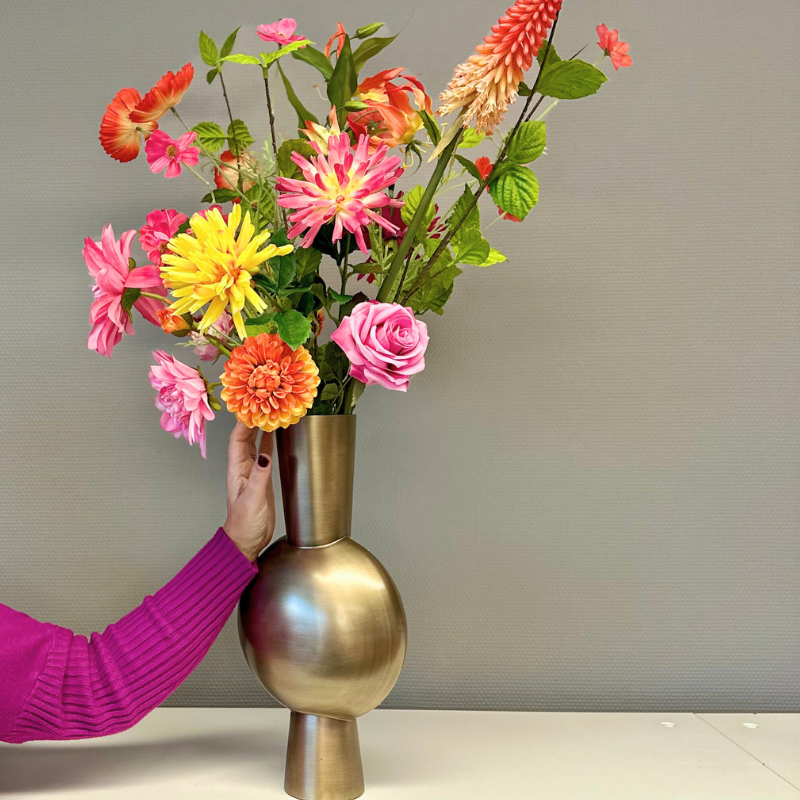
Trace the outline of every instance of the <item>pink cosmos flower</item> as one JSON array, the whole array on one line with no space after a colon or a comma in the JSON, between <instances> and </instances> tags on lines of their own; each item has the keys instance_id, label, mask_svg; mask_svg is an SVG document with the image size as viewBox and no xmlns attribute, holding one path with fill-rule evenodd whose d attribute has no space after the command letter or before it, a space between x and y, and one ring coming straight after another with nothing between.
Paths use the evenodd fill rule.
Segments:
<instances>
[{"instance_id":1,"label":"pink cosmos flower","mask_svg":"<svg viewBox=\"0 0 800 800\"><path fill-rule=\"evenodd\" d=\"M281 45L285 45L294 42L303 40L305 37L294 35L297 22L291 18L284 18L270 24L263 24L258 26L257 31L260 38L267 42L273 42Z\"/></svg>"},{"instance_id":2,"label":"pink cosmos flower","mask_svg":"<svg viewBox=\"0 0 800 800\"><path fill-rule=\"evenodd\" d=\"M397 234L397 227L374 210L389 206L401 207L403 200L392 199L383 192L403 175L402 159L398 156L387 157L388 148L384 143L369 154L370 141L368 136L360 135L355 153L351 148L348 133L329 138L327 157L317 142L310 142L318 154L310 160L295 152L291 159L301 170L306 181L279 176L276 186L281 193L278 199L279 206L297 210L288 217L294 224L287 234L291 239L305 232L301 247L309 247L324 224L334 220L333 241L341 240L344 229L353 234L360 250L365 253L369 252L362 229L373 220L391 235Z\"/></svg>"},{"instance_id":3,"label":"pink cosmos flower","mask_svg":"<svg viewBox=\"0 0 800 800\"><path fill-rule=\"evenodd\" d=\"M202 361L209 362L216 361L220 353L219 349L213 344L202 334L197 331L193 331L190 335L190 339L196 346L193 351ZM217 336L220 334L226 335L230 333L234 326L233 319L226 310L214 323L210 328L208 332L213 336ZM203 315L199 314L194 321L199 322Z\"/></svg>"},{"instance_id":4,"label":"pink cosmos flower","mask_svg":"<svg viewBox=\"0 0 800 800\"><path fill-rule=\"evenodd\" d=\"M92 326L88 340L88 348L110 358L114 347L121 340L123 332L132 336L134 332L130 311L123 308L123 298L127 290L145 290L152 293L167 295L157 266L150 265L131 269L129 261L132 240L137 231L133 230L125 232L118 242L114 236L112 225L104 226L100 242L85 238L83 256L90 274L96 280L92 290L95 299L91 306L90 319ZM156 300L140 297L132 305L150 322L159 326L157 312L164 305Z\"/></svg>"},{"instance_id":5,"label":"pink cosmos flower","mask_svg":"<svg viewBox=\"0 0 800 800\"><path fill-rule=\"evenodd\" d=\"M416 319L412 310L395 303L389 304L374 300L356 305L350 316L345 317L331 337L344 351L351 363L350 376L368 385L378 384L390 390L407 391L410 377L425 369L424 355L429 341L426 324Z\"/></svg>"},{"instance_id":6,"label":"pink cosmos flower","mask_svg":"<svg viewBox=\"0 0 800 800\"><path fill-rule=\"evenodd\" d=\"M157 130L152 133L145 144L146 157L152 173L159 173L166 167L165 178L176 177L181 174L181 165L194 166L198 163L200 152L199 148L190 146L197 136L196 132L188 132L182 135L177 141L161 130Z\"/></svg>"},{"instance_id":7,"label":"pink cosmos flower","mask_svg":"<svg viewBox=\"0 0 800 800\"><path fill-rule=\"evenodd\" d=\"M176 235L180 226L187 221L186 215L179 213L174 209L153 210L146 218L146 223L139 231L139 240L142 247L147 253L150 260L155 266L162 266L161 256L168 251L167 247L168 241Z\"/></svg>"},{"instance_id":8,"label":"pink cosmos flower","mask_svg":"<svg viewBox=\"0 0 800 800\"><path fill-rule=\"evenodd\" d=\"M149 374L150 383L157 393L155 400L156 407L163 412L160 421L161 428L179 438L184 437L191 445L199 442L202 456L206 459L206 422L214 419L215 415L210 407L207 386L199 372L161 351L154 351L153 355L158 363L151 367Z\"/></svg>"},{"instance_id":9,"label":"pink cosmos flower","mask_svg":"<svg viewBox=\"0 0 800 800\"><path fill-rule=\"evenodd\" d=\"M605 23L596 28L599 39L598 44L604 52L604 54L610 56L612 64L617 72L622 67L628 67L632 65L632 58L627 54L630 48L629 44L625 42L619 42L617 29L609 30Z\"/></svg>"}]
</instances>

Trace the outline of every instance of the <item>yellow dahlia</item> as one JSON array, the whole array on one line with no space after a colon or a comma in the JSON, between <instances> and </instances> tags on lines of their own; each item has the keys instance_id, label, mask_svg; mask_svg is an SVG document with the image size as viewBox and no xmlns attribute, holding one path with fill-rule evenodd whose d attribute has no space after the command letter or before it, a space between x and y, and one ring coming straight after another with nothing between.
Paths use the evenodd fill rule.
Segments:
<instances>
[{"instance_id":1,"label":"yellow dahlia","mask_svg":"<svg viewBox=\"0 0 800 800\"><path fill-rule=\"evenodd\" d=\"M290 253L293 249L292 245L276 246L271 244L261 249L270 239L268 230L256 235L248 211L241 222L241 206L235 205L226 222L217 208L192 216L190 225L194 235L180 234L169 241L168 247L171 252L163 255L161 277L176 299L171 306L176 314L194 313L208 306L198 326L201 331L207 330L229 308L237 333L244 339L246 332L242 311L247 300L257 314L263 312L268 306L252 287L252 278L259 270L260 265L274 257Z\"/></svg>"},{"instance_id":2,"label":"yellow dahlia","mask_svg":"<svg viewBox=\"0 0 800 800\"><path fill-rule=\"evenodd\" d=\"M284 428L299 421L313 404L320 381L318 368L307 350L301 346L294 350L284 343L277 334L261 334L248 338L242 345L234 349L224 367L224 372L220 379L223 385L221 396L228 409L250 428L257 427L267 431Z\"/></svg>"}]
</instances>

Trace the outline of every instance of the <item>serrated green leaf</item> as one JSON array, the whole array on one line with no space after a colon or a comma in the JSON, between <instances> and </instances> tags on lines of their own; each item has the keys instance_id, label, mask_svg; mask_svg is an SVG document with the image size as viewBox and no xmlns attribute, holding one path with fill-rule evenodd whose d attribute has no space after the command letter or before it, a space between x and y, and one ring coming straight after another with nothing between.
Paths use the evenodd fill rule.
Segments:
<instances>
[{"instance_id":1,"label":"serrated green leaf","mask_svg":"<svg viewBox=\"0 0 800 800\"><path fill-rule=\"evenodd\" d=\"M239 192L229 189L214 189L213 191L206 194L201 200L202 203L225 203L240 198Z\"/></svg>"},{"instance_id":2,"label":"serrated green leaf","mask_svg":"<svg viewBox=\"0 0 800 800\"><path fill-rule=\"evenodd\" d=\"M364 39L374 35L376 33L386 24L382 22L377 22L358 28L354 36L355 39Z\"/></svg>"},{"instance_id":3,"label":"serrated green leaf","mask_svg":"<svg viewBox=\"0 0 800 800\"><path fill-rule=\"evenodd\" d=\"M214 42L202 29L199 36L199 49L202 60L209 66L215 66L219 58L219 53L216 45Z\"/></svg>"},{"instance_id":4,"label":"serrated green leaf","mask_svg":"<svg viewBox=\"0 0 800 800\"><path fill-rule=\"evenodd\" d=\"M349 360L339 345L330 340L326 345L317 349L317 356L321 374L323 373L323 363L325 375L323 376L325 380L337 380L342 383L349 372L350 364Z\"/></svg>"},{"instance_id":5,"label":"serrated green leaf","mask_svg":"<svg viewBox=\"0 0 800 800\"><path fill-rule=\"evenodd\" d=\"M282 341L294 350L305 343L311 334L311 324L307 317L304 316L294 309L291 309L275 316L275 320L277 325L277 332Z\"/></svg>"},{"instance_id":6,"label":"serrated green leaf","mask_svg":"<svg viewBox=\"0 0 800 800\"><path fill-rule=\"evenodd\" d=\"M518 90L519 96L523 97L527 97L531 95L531 89L525 81L521 81Z\"/></svg>"},{"instance_id":7,"label":"serrated green leaf","mask_svg":"<svg viewBox=\"0 0 800 800\"><path fill-rule=\"evenodd\" d=\"M253 336L262 333L272 333L276 332L275 312L268 312L258 317L245 320L245 327L248 336Z\"/></svg>"},{"instance_id":8,"label":"serrated green leaf","mask_svg":"<svg viewBox=\"0 0 800 800\"><path fill-rule=\"evenodd\" d=\"M362 70L368 60L374 57L393 42L397 36L382 38L371 38L367 39L360 44L353 55L353 59L356 75Z\"/></svg>"},{"instance_id":9,"label":"serrated green leaf","mask_svg":"<svg viewBox=\"0 0 800 800\"><path fill-rule=\"evenodd\" d=\"M296 260L294 252L281 256L276 256L272 258L267 262L272 271L272 283L276 294L282 294L294 280L296 275ZM283 243L279 237L272 235L270 242L279 246Z\"/></svg>"},{"instance_id":10,"label":"serrated green leaf","mask_svg":"<svg viewBox=\"0 0 800 800\"><path fill-rule=\"evenodd\" d=\"M420 110L418 113L433 145L436 146L441 142L441 129L438 123L432 115L424 110Z\"/></svg>"},{"instance_id":11,"label":"serrated green leaf","mask_svg":"<svg viewBox=\"0 0 800 800\"><path fill-rule=\"evenodd\" d=\"M207 149L214 153L221 151L225 148L227 139L226 135L222 128L217 124L212 122L200 122L191 129L197 133L198 141Z\"/></svg>"},{"instance_id":12,"label":"serrated green leaf","mask_svg":"<svg viewBox=\"0 0 800 800\"><path fill-rule=\"evenodd\" d=\"M489 258L491 248L488 241L483 237L479 229L462 227L452 240L455 253L455 261L459 263L480 266Z\"/></svg>"},{"instance_id":13,"label":"serrated green leaf","mask_svg":"<svg viewBox=\"0 0 800 800\"><path fill-rule=\"evenodd\" d=\"M261 62L259 58L248 54L232 54L219 59L222 62L228 62L249 65L256 65L260 66Z\"/></svg>"},{"instance_id":14,"label":"serrated green leaf","mask_svg":"<svg viewBox=\"0 0 800 800\"><path fill-rule=\"evenodd\" d=\"M319 251L309 248L300 248L295 250L297 277L298 281L303 281L311 275L315 274L318 270L322 259L322 255Z\"/></svg>"},{"instance_id":15,"label":"serrated green leaf","mask_svg":"<svg viewBox=\"0 0 800 800\"><path fill-rule=\"evenodd\" d=\"M206 78L208 84L212 84L219 72L219 71L216 67L208 71Z\"/></svg>"},{"instance_id":16,"label":"serrated green leaf","mask_svg":"<svg viewBox=\"0 0 800 800\"><path fill-rule=\"evenodd\" d=\"M546 143L546 122L534 120L522 123L507 150L508 159L519 164L526 164L538 158L544 150Z\"/></svg>"},{"instance_id":17,"label":"serrated green leaf","mask_svg":"<svg viewBox=\"0 0 800 800\"><path fill-rule=\"evenodd\" d=\"M318 155L306 139L291 139L282 143L278 150L277 161L279 172L282 176L293 178L300 176L302 174L300 169L292 160L292 154L296 152L307 158Z\"/></svg>"},{"instance_id":18,"label":"serrated green leaf","mask_svg":"<svg viewBox=\"0 0 800 800\"><path fill-rule=\"evenodd\" d=\"M537 57L537 61L541 67L546 53L547 56L546 63L552 65L562 61L554 46L548 42L544 42L540 48Z\"/></svg>"},{"instance_id":19,"label":"serrated green leaf","mask_svg":"<svg viewBox=\"0 0 800 800\"><path fill-rule=\"evenodd\" d=\"M354 295L343 294L331 289L329 289L330 294L337 303L343 305L351 301L354 297Z\"/></svg>"},{"instance_id":20,"label":"serrated green leaf","mask_svg":"<svg viewBox=\"0 0 800 800\"><path fill-rule=\"evenodd\" d=\"M265 68L269 66L280 58L304 48L308 45L313 44L308 39L302 39L282 46L279 50L267 53L266 51L260 54L262 63Z\"/></svg>"},{"instance_id":21,"label":"serrated green leaf","mask_svg":"<svg viewBox=\"0 0 800 800\"><path fill-rule=\"evenodd\" d=\"M470 175L472 177L479 181L483 181L480 172L474 162L460 155L456 155L455 158L467 171Z\"/></svg>"},{"instance_id":22,"label":"serrated green leaf","mask_svg":"<svg viewBox=\"0 0 800 800\"><path fill-rule=\"evenodd\" d=\"M245 123L240 119L235 119L228 125L227 136L230 151L234 156L238 156L248 148L254 141Z\"/></svg>"},{"instance_id":23,"label":"serrated green leaf","mask_svg":"<svg viewBox=\"0 0 800 800\"><path fill-rule=\"evenodd\" d=\"M305 128L308 120L319 123L317 117L304 106L297 96L291 83L281 67L280 63L277 63L277 68L281 76L288 99L298 116L298 128Z\"/></svg>"},{"instance_id":24,"label":"serrated green leaf","mask_svg":"<svg viewBox=\"0 0 800 800\"><path fill-rule=\"evenodd\" d=\"M402 198L406 203L401 209L401 218L405 225L409 226L423 198L425 191L424 186L418 185ZM423 219L419 227L419 236L423 236L430 226L433 220L435 213L434 203L430 203Z\"/></svg>"},{"instance_id":25,"label":"serrated green leaf","mask_svg":"<svg viewBox=\"0 0 800 800\"><path fill-rule=\"evenodd\" d=\"M608 80L604 73L589 63L580 60L560 61L551 65L548 61L543 71L536 90L544 96L560 99L577 99L595 94L603 83Z\"/></svg>"},{"instance_id":26,"label":"serrated green leaf","mask_svg":"<svg viewBox=\"0 0 800 800\"><path fill-rule=\"evenodd\" d=\"M293 58L304 62L316 68L323 76L327 81L332 76L334 69L328 58L320 51L310 45L292 53Z\"/></svg>"},{"instance_id":27,"label":"serrated green leaf","mask_svg":"<svg viewBox=\"0 0 800 800\"><path fill-rule=\"evenodd\" d=\"M463 133L462 138L458 146L459 149L467 149L475 147L482 143L485 137L485 133L478 133L474 128L466 128Z\"/></svg>"},{"instance_id":28,"label":"serrated green leaf","mask_svg":"<svg viewBox=\"0 0 800 800\"><path fill-rule=\"evenodd\" d=\"M507 257L499 251L493 248L491 248L488 256L486 260L477 266L485 267L490 266L494 264L503 262L507 261Z\"/></svg>"},{"instance_id":29,"label":"serrated green leaf","mask_svg":"<svg viewBox=\"0 0 800 800\"><path fill-rule=\"evenodd\" d=\"M489 187L490 193L495 202L505 213L509 213L521 220L525 218L530 210L538 203L539 195L539 186L535 174L528 168L515 163L508 171L503 173L497 180L493 180Z\"/></svg>"},{"instance_id":30,"label":"serrated green leaf","mask_svg":"<svg viewBox=\"0 0 800 800\"><path fill-rule=\"evenodd\" d=\"M408 304L416 313L421 314L431 310L440 316L443 312L443 308L452 294L455 278L463 272L456 266L452 264L446 266L442 265L440 270L441 260L434 268L435 272L432 279L428 281L407 300Z\"/></svg>"},{"instance_id":31,"label":"serrated green leaf","mask_svg":"<svg viewBox=\"0 0 800 800\"><path fill-rule=\"evenodd\" d=\"M462 194L457 201L447 221L448 227L452 229L459 225L459 234L463 231L471 229L480 229L480 215L478 205L474 202L475 196L471 189L466 185Z\"/></svg>"},{"instance_id":32,"label":"serrated green leaf","mask_svg":"<svg viewBox=\"0 0 800 800\"><path fill-rule=\"evenodd\" d=\"M329 383L324 386L320 395L320 399L323 401L328 401L336 398L341 394L341 389L339 385L335 383Z\"/></svg>"},{"instance_id":33,"label":"serrated green leaf","mask_svg":"<svg viewBox=\"0 0 800 800\"><path fill-rule=\"evenodd\" d=\"M220 51L220 57L223 58L227 56L231 53L236 40L237 35L240 29L238 26L226 39Z\"/></svg>"}]
</instances>

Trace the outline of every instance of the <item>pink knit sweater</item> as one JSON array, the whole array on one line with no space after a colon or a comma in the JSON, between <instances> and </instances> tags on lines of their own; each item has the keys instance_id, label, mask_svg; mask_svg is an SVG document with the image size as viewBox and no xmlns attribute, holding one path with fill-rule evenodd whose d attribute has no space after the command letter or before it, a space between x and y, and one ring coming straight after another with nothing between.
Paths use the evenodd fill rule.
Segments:
<instances>
[{"instance_id":1,"label":"pink knit sweater","mask_svg":"<svg viewBox=\"0 0 800 800\"><path fill-rule=\"evenodd\" d=\"M116 733L131 727L167 698L200 662L223 627L243 591L257 571L221 528L175 578L124 618L88 639L58 626L40 622L0 604L0 741L19 743L31 740L59 740L88 738Z\"/></svg>"}]
</instances>

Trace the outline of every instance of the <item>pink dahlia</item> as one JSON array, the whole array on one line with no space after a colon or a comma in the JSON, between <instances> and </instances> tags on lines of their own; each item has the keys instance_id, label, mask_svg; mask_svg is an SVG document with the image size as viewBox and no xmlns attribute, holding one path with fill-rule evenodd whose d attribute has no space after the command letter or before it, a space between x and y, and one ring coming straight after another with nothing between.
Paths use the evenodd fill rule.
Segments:
<instances>
[{"instance_id":1,"label":"pink dahlia","mask_svg":"<svg viewBox=\"0 0 800 800\"><path fill-rule=\"evenodd\" d=\"M159 173L166 167L165 178L178 177L181 173L181 165L194 166L199 162L200 148L190 146L197 136L196 132L188 132L184 134L176 141L163 131L157 130L152 133L145 144L146 157L152 173Z\"/></svg>"},{"instance_id":2,"label":"pink dahlia","mask_svg":"<svg viewBox=\"0 0 800 800\"><path fill-rule=\"evenodd\" d=\"M365 253L369 252L362 229L373 220L391 235L397 234L398 228L374 210L389 206L401 207L404 201L391 198L383 192L403 175L402 159L397 156L387 157L388 148L384 143L369 154L370 140L366 135L359 136L356 151L351 150L348 133L329 138L327 157L316 142L310 142L318 154L309 160L296 152L292 154L292 161L301 169L305 180L279 177L276 185L281 194L278 199L279 206L297 210L288 217L294 224L287 234L292 238L306 232L301 247L309 247L324 224L334 220L333 241L341 240L344 229L353 234L360 250Z\"/></svg>"},{"instance_id":3,"label":"pink dahlia","mask_svg":"<svg viewBox=\"0 0 800 800\"><path fill-rule=\"evenodd\" d=\"M92 290L95 299L91 306L90 319L92 326L88 340L88 348L110 358L114 347L121 340L123 332L131 336L134 332L129 305L122 303L137 295L136 290L144 290L162 295L166 294L158 267L151 265L130 269L130 260L131 241L137 231L133 230L125 232L118 242L114 236L112 225L106 225L98 243L86 237L83 252L83 256L90 274L96 280ZM151 323L160 325L156 312L164 305L150 298L138 297L132 305Z\"/></svg>"},{"instance_id":4,"label":"pink dahlia","mask_svg":"<svg viewBox=\"0 0 800 800\"><path fill-rule=\"evenodd\" d=\"M199 442L202 456L206 458L206 421L213 420L215 416L210 406L206 383L197 370L192 368L161 351L154 351L153 355L158 363L151 367L149 374L150 383L157 392L155 403L156 407L163 412L160 422L161 428L179 438L184 437L191 445Z\"/></svg>"},{"instance_id":5,"label":"pink dahlia","mask_svg":"<svg viewBox=\"0 0 800 800\"><path fill-rule=\"evenodd\" d=\"M267 42L273 42L283 46L297 41L301 41L306 38L295 34L297 22L291 18L283 18L274 23L259 25L257 29L258 36L263 40Z\"/></svg>"},{"instance_id":6,"label":"pink dahlia","mask_svg":"<svg viewBox=\"0 0 800 800\"><path fill-rule=\"evenodd\" d=\"M168 251L167 246L169 240L175 236L180 228L187 220L186 215L179 213L174 209L153 210L146 218L146 224L139 229L139 240L142 247L147 253L150 260L155 266L162 266L161 256Z\"/></svg>"}]
</instances>

